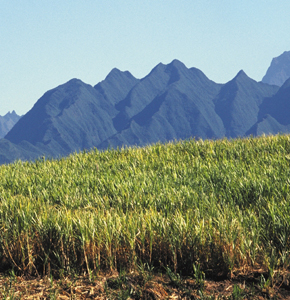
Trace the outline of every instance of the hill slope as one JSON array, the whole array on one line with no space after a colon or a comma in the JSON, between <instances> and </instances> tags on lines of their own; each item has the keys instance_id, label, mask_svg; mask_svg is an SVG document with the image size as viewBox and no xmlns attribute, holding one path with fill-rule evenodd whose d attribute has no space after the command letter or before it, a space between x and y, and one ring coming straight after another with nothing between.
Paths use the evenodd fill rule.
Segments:
<instances>
[{"instance_id":1,"label":"hill slope","mask_svg":"<svg viewBox=\"0 0 290 300\"><path fill-rule=\"evenodd\" d=\"M168 275L178 274L191 277L191 286L186 285L187 294L201 286L192 279L198 280L197 267L200 279L227 280L234 279L241 280L241 286L248 285L251 296L254 290L278 294L278 290L285 289L289 292L290 262L288 258L290 229L289 183L290 171L290 136L281 136L226 140L186 141L119 150L81 152L59 160L40 159L36 163L20 162L0 167L0 220L1 224L0 267L3 272L17 269L17 274L41 275L54 274L54 278L64 274L86 274L94 279L103 275L106 270L118 270L130 285L130 292L138 286L127 279L123 272L139 273L144 286L144 271L164 272ZM120 282L113 284L108 281L108 287L121 287ZM174 282L174 290L181 282L179 275ZM140 294L134 298L140 299Z\"/></svg>"}]
</instances>

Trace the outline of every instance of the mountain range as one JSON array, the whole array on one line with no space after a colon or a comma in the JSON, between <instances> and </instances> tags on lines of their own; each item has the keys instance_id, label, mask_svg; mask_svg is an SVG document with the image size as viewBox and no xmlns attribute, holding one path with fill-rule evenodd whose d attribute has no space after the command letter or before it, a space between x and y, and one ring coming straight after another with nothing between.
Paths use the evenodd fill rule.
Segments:
<instances>
[{"instance_id":1,"label":"mountain range","mask_svg":"<svg viewBox=\"0 0 290 300\"><path fill-rule=\"evenodd\" d=\"M10 112L9 112L5 115L4 116L0 116L0 139L4 137L12 128L18 121L20 119L20 115L19 117L13 109L12 113Z\"/></svg>"},{"instance_id":2,"label":"mountain range","mask_svg":"<svg viewBox=\"0 0 290 300\"><path fill-rule=\"evenodd\" d=\"M273 134L290 132L290 79L286 80L281 87L263 82L257 82L246 75L242 70L230 81L225 84L218 84L208 79L203 72L195 68L187 68L181 61L174 60L169 64L159 64L145 77L137 80L131 73L113 69L103 81L94 86L89 85L78 79L73 79L47 92L39 99L28 113L21 117L13 127L0 142L0 164L8 163L17 159L26 160L33 160L41 156L50 157L58 157L67 155L73 152L96 147L100 150L125 146L143 146L151 143L193 138L212 139L244 137L250 135Z\"/></svg>"}]
</instances>

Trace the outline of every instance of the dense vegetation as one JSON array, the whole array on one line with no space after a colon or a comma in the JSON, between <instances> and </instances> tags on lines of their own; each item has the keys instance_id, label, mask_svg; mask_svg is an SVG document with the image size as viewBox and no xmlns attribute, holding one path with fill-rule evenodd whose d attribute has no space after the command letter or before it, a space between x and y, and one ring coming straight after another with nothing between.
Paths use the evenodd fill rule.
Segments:
<instances>
[{"instance_id":1,"label":"dense vegetation","mask_svg":"<svg viewBox=\"0 0 290 300\"><path fill-rule=\"evenodd\" d=\"M78 153L59 160L42 159L33 163L20 161L0 167L0 270L11 270L23 274L53 274L101 271L110 269L131 270L144 265L161 270L170 270L188 276L199 270L208 278L227 277L257 269L266 270L271 280L277 273L283 274L289 270L290 228L290 204L289 199L290 177L290 136L277 136L272 137L209 141L194 140L136 148Z\"/></svg>"}]
</instances>

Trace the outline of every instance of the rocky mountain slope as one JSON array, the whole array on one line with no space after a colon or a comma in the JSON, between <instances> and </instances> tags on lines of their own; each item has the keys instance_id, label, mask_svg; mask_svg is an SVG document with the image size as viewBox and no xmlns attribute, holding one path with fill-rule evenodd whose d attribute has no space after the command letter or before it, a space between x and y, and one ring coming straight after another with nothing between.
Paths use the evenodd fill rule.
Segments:
<instances>
[{"instance_id":1,"label":"rocky mountain slope","mask_svg":"<svg viewBox=\"0 0 290 300\"><path fill-rule=\"evenodd\" d=\"M18 116L15 111L11 111L13 112L9 112L5 115L4 116L0 116L0 138L3 138L12 128L18 121L21 117L22 116Z\"/></svg>"},{"instance_id":2,"label":"rocky mountain slope","mask_svg":"<svg viewBox=\"0 0 290 300\"><path fill-rule=\"evenodd\" d=\"M77 79L73 79L47 92L38 100L30 111L21 118L18 122L0 142L0 163L7 163L16 159L33 160L40 156L53 157L64 156L76 151L96 147L101 150L111 148L136 145L141 146L160 141L164 142L173 140L194 138L211 139L243 137L251 134L256 135L284 132L290 132L290 80L286 81L282 87L261 82L257 82L246 75L244 71L240 71L232 80L225 84L218 84L210 80L199 70L195 68L187 68L181 61L175 60L168 65L158 64L145 78L137 79L127 71L123 72L117 69L113 69L104 80L93 87Z\"/></svg>"},{"instance_id":3,"label":"rocky mountain slope","mask_svg":"<svg viewBox=\"0 0 290 300\"><path fill-rule=\"evenodd\" d=\"M263 77L262 81L269 84L273 85L282 86L287 79L290 78L290 51L285 51L284 53L277 57L273 58L273 59L270 66L267 71L266 75Z\"/></svg>"}]
</instances>

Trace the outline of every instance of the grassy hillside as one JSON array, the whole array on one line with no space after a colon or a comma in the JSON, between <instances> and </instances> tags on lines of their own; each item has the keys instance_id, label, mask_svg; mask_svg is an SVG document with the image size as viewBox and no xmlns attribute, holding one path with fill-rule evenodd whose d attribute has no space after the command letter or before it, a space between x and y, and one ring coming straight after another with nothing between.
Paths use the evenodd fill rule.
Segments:
<instances>
[{"instance_id":1,"label":"grassy hillside","mask_svg":"<svg viewBox=\"0 0 290 300\"><path fill-rule=\"evenodd\" d=\"M208 278L223 278L263 270L270 276L265 278L271 280L278 274L288 274L290 259L290 203L289 198L290 176L290 136L277 136L234 140L204 141L188 141L113 151L80 153L58 160L39 160L34 163L18 162L0 167L0 270L12 269L21 274L46 274L75 273L109 270L133 270L145 264L157 270L169 270L186 275L197 274L197 269Z\"/></svg>"}]
</instances>

